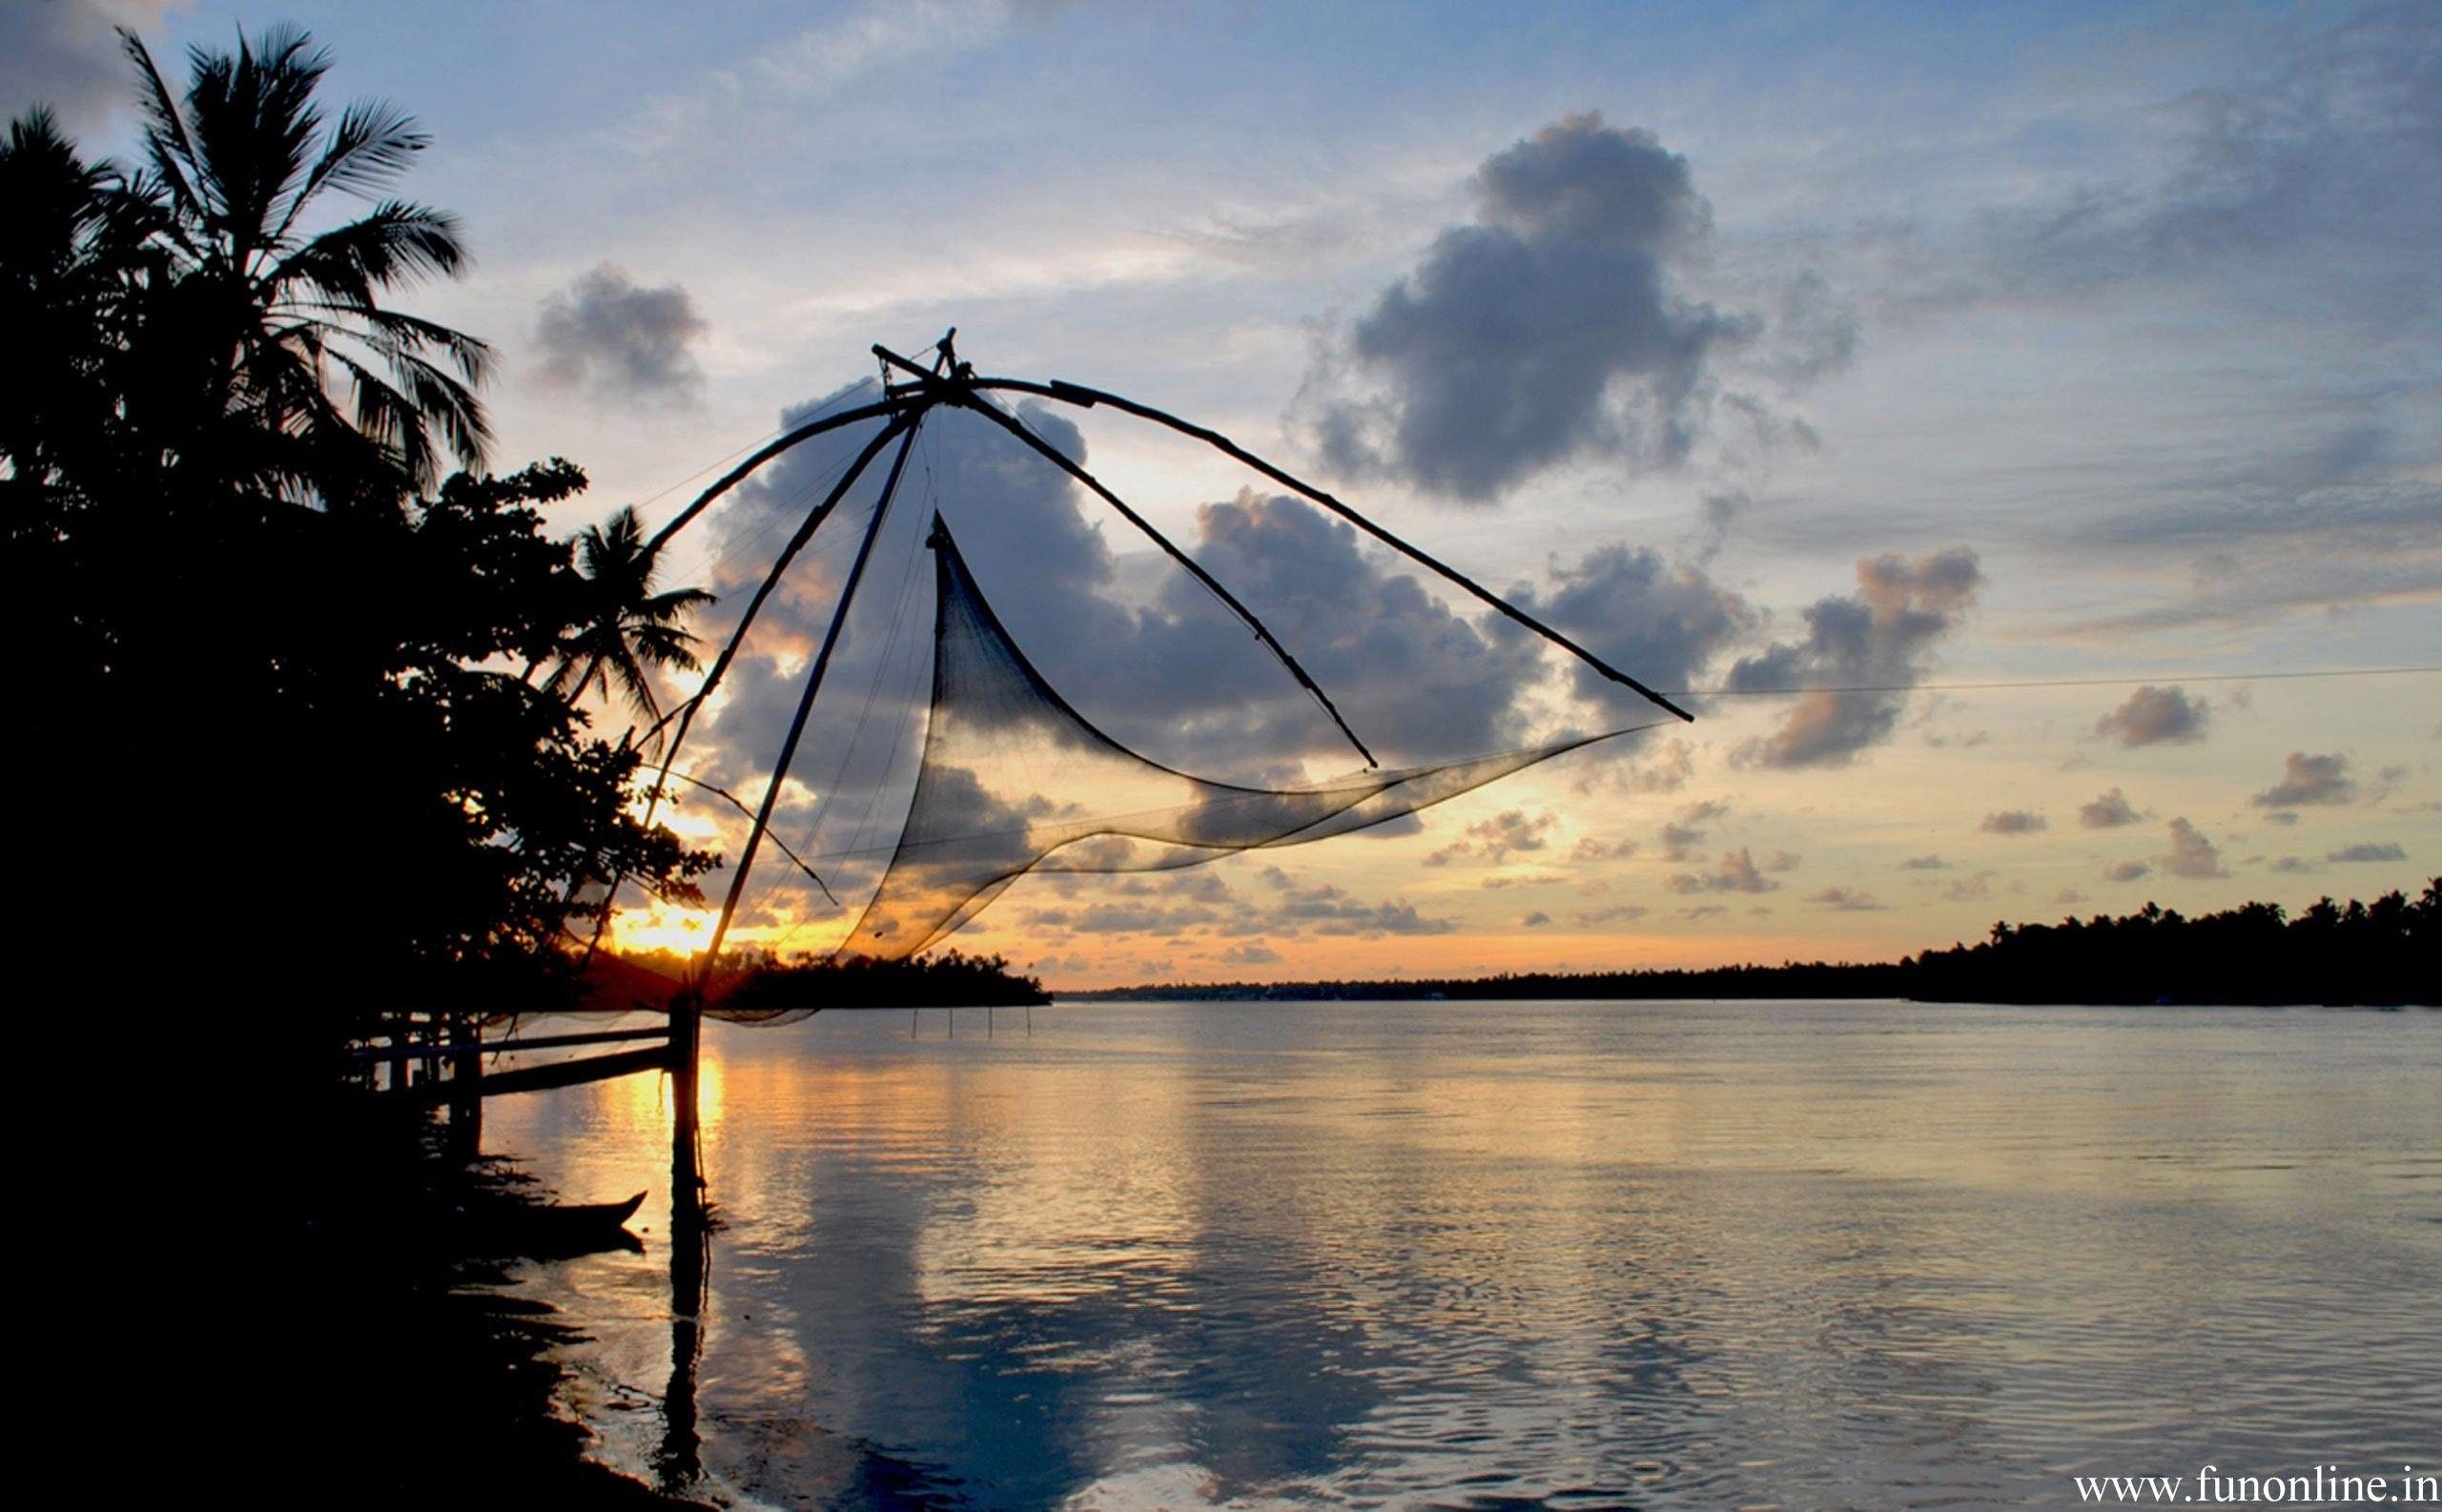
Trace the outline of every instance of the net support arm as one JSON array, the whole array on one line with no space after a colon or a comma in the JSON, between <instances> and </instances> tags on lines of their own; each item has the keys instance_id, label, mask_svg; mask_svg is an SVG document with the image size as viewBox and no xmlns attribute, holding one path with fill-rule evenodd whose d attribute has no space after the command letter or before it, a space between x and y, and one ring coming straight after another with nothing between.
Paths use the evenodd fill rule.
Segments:
<instances>
[{"instance_id":1,"label":"net support arm","mask_svg":"<svg viewBox=\"0 0 2442 1512\"><path fill-rule=\"evenodd\" d=\"M1567 651L1609 680L1633 691L1683 721L1693 722L1694 716L1636 679L1611 665L1583 646L1420 548L1386 530L1330 495L1242 448L1222 434L1118 395L1054 378L1048 385L979 377L971 381L978 389L1006 388L1043 394L1085 409L1104 404L1199 439L1329 511L1463 589L1496 611Z\"/></svg>"},{"instance_id":2,"label":"net support arm","mask_svg":"<svg viewBox=\"0 0 2442 1512\"><path fill-rule=\"evenodd\" d=\"M715 658L699 688L646 733L647 739L672 719L678 723L665 750L661 772L665 781L695 716L732 664L759 614L801 551L883 448L913 421L902 417L894 419L871 439L817 506L806 518L786 543L749 602L731 634ZM662 792L662 781L657 781L647 811Z\"/></svg>"},{"instance_id":3,"label":"net support arm","mask_svg":"<svg viewBox=\"0 0 2442 1512\"><path fill-rule=\"evenodd\" d=\"M699 516L709 505L769 461L807 440L836 428L864 420L893 416L905 410L904 401L887 394L882 400L818 419L790 431L763 446L715 480L653 535L646 546L647 552L656 552L674 535Z\"/></svg>"},{"instance_id":4,"label":"net support arm","mask_svg":"<svg viewBox=\"0 0 2442 1512\"><path fill-rule=\"evenodd\" d=\"M1012 434L1100 498L1176 562L1242 621L1319 705L1371 768L1380 764L1322 688L1257 616L1185 552L1095 477L1012 417L979 398L967 406Z\"/></svg>"},{"instance_id":5,"label":"net support arm","mask_svg":"<svg viewBox=\"0 0 2442 1512\"><path fill-rule=\"evenodd\" d=\"M810 668L801 696L739 857L715 925L706 947L696 987L699 993L708 985L745 888L758 847L766 832L831 661L843 633L853 600L906 467L923 418L920 413L906 429L848 575L821 645Z\"/></svg>"}]
</instances>

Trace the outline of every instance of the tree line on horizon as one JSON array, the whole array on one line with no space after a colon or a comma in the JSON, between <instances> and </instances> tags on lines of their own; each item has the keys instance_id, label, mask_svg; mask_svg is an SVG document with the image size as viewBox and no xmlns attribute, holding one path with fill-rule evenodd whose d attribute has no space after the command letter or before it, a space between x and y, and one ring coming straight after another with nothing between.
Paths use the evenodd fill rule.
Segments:
<instances>
[{"instance_id":1,"label":"tree line on horizon","mask_svg":"<svg viewBox=\"0 0 2442 1512\"><path fill-rule=\"evenodd\" d=\"M133 32L122 32L140 129L133 161L87 158L45 108L10 120L0 147L0 328L11 333L12 403L0 407L0 512L11 575L36 583L10 779L27 817L50 922L67 958L168 983L234 974L254 1002L528 1003L552 999L611 876L684 903L717 859L633 811L646 745L595 722L625 702L651 720L653 670L695 664L684 618L709 595L658 585L654 557L631 510L570 536L550 529L544 514L584 492L585 472L560 458L495 474L480 389L491 362L483 341L400 308L393 296L465 272L470 258L455 218L396 193L427 140L405 112L380 99L333 108L320 95L330 59L299 30L274 27L223 51L195 48L175 87Z\"/></svg>"},{"instance_id":2,"label":"tree line on horizon","mask_svg":"<svg viewBox=\"0 0 2442 1512\"><path fill-rule=\"evenodd\" d=\"M2412 900L2401 890L2342 905L2326 896L2293 917L2279 904L2254 902L2191 918L2154 904L2124 916L2067 917L2053 925L1995 923L1985 940L1882 963L1808 963L1575 972L1508 972L1480 977L1151 985L1056 994L1066 1000L1365 1000L1467 999L1902 998L1919 1001L2041 1004L2442 1005L2442 876Z\"/></svg>"}]
</instances>

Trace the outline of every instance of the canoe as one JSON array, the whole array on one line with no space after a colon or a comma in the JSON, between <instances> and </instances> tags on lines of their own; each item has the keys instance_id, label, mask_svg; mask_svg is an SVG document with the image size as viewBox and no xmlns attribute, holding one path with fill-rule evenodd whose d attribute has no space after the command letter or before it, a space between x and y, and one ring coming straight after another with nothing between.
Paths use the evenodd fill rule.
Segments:
<instances>
[{"instance_id":1,"label":"canoe","mask_svg":"<svg viewBox=\"0 0 2442 1512\"><path fill-rule=\"evenodd\" d=\"M463 1238L475 1249L490 1253L551 1257L572 1256L612 1249L641 1249L641 1241L624 1226L641 1208L647 1194L641 1192L623 1201L593 1204L487 1204L463 1214Z\"/></svg>"}]
</instances>

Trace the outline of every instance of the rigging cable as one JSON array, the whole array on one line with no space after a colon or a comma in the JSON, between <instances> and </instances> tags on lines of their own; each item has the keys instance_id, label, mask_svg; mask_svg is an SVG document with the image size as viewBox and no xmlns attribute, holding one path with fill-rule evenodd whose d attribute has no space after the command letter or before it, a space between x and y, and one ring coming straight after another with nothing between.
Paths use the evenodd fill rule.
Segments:
<instances>
[{"instance_id":1,"label":"rigging cable","mask_svg":"<svg viewBox=\"0 0 2442 1512\"><path fill-rule=\"evenodd\" d=\"M1862 694L2135 685L2160 684L2218 683L2432 674L2442 671L2442 665L2410 665L2209 674L2155 674L2147 676L1837 685L1760 688L1720 687L1667 690L1673 697L1801 696L1812 693Z\"/></svg>"}]
</instances>

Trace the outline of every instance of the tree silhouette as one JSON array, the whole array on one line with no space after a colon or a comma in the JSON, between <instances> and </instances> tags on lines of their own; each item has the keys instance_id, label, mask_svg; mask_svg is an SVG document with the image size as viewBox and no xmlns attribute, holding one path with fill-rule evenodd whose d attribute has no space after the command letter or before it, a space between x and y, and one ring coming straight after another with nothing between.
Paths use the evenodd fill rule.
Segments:
<instances>
[{"instance_id":1,"label":"tree silhouette","mask_svg":"<svg viewBox=\"0 0 2442 1512\"><path fill-rule=\"evenodd\" d=\"M632 516L579 541L550 537L543 512L584 490L583 471L558 459L502 478L443 467L481 460L482 343L387 303L400 290L462 270L466 257L452 218L390 193L425 140L396 107L370 101L329 113L315 100L330 63L301 31L280 28L190 54L186 89L175 94L141 42L124 33L144 119L137 165L86 161L43 110L21 115L0 140L0 326L14 337L11 403L0 407L0 511L13 574L34 583L19 704L31 714L0 772L26 810L19 838L53 895L60 948L152 984L127 995L174 1011L199 961L256 963L248 988L307 1044L325 1042L342 1005L543 1002L565 993L574 893L586 877L626 874L659 896L686 901L712 858L633 810L641 752L595 734L578 701L504 670L570 655L565 688L642 685L650 667L689 661L680 619L704 594L658 592Z\"/></svg>"},{"instance_id":2,"label":"tree silhouette","mask_svg":"<svg viewBox=\"0 0 2442 1512\"><path fill-rule=\"evenodd\" d=\"M688 611L714 603L714 596L695 586L654 592L658 562L632 507L623 507L603 526L587 527L577 540L577 570L581 579L572 618L574 629L556 652L556 666L544 685L573 705L596 688L607 699L614 685L647 722L657 722L661 712L651 683L650 669L694 670L699 664L691 649L693 639L677 622Z\"/></svg>"},{"instance_id":3,"label":"tree silhouette","mask_svg":"<svg viewBox=\"0 0 2442 1512\"><path fill-rule=\"evenodd\" d=\"M443 450L462 466L480 466L489 428L472 388L483 376L489 351L474 337L383 304L393 291L461 272L468 260L453 216L384 194L429 140L399 108L379 99L351 103L332 123L314 97L331 63L302 30L274 26L228 52L191 49L186 93L176 97L141 39L120 31L138 76L146 171L124 178L124 190L152 211L148 274L140 292L151 329L169 339L151 408L184 463L341 503L399 475L418 489L437 483ZM323 202L335 192L373 200L367 214L321 226Z\"/></svg>"}]
</instances>

